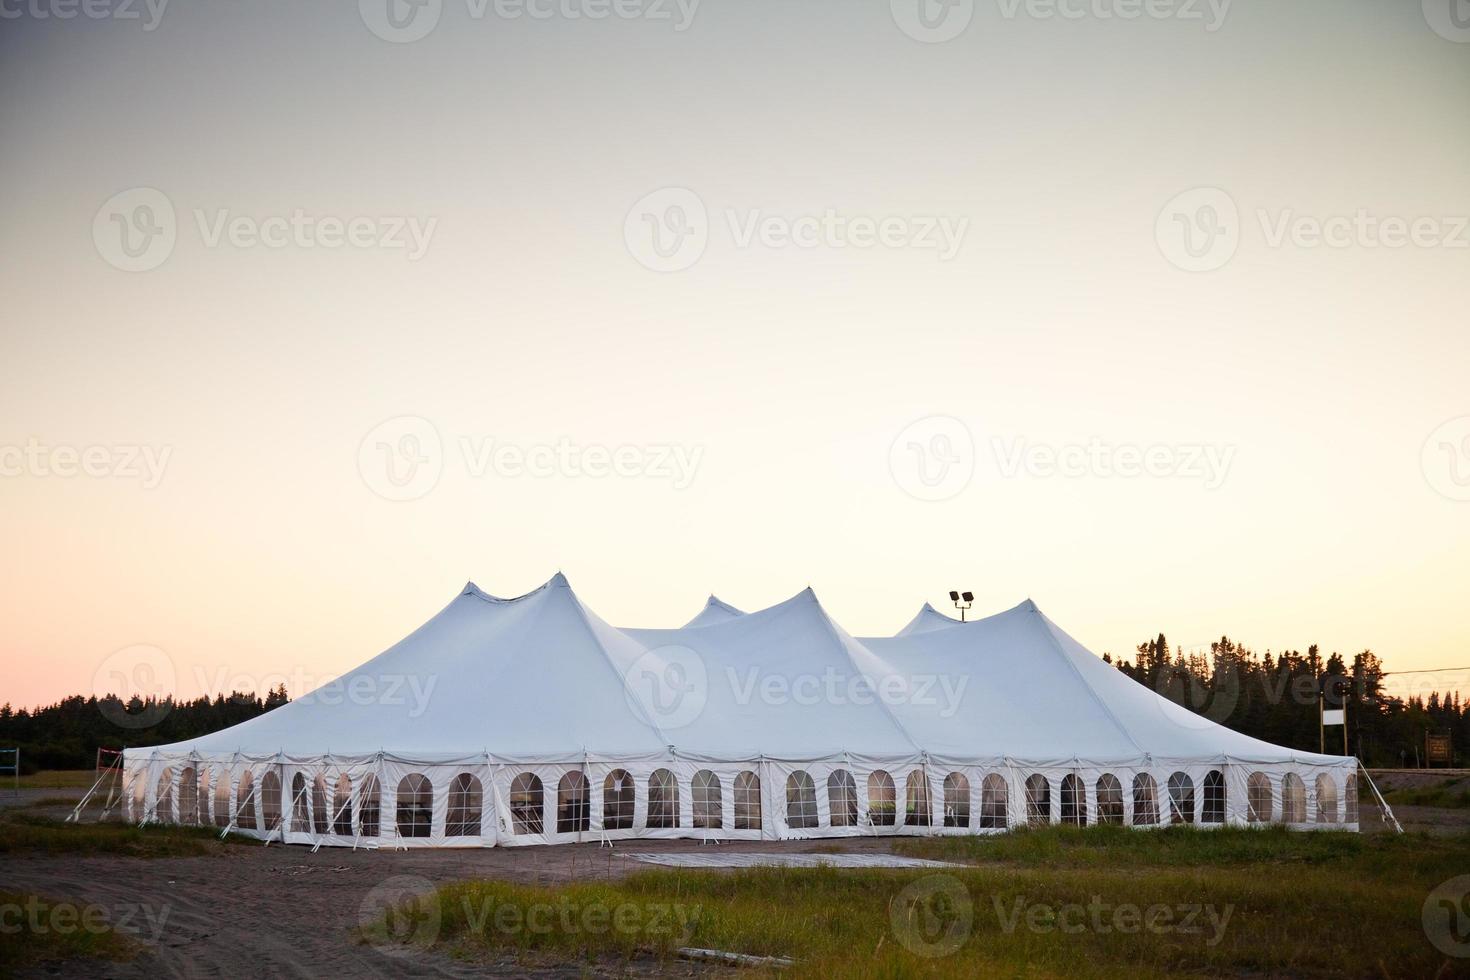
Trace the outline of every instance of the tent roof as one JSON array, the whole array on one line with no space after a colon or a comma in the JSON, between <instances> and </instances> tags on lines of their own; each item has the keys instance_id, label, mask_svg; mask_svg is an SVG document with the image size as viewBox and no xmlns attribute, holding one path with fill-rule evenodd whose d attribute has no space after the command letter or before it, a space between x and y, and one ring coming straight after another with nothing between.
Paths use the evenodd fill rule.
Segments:
<instances>
[{"instance_id":1,"label":"tent roof","mask_svg":"<svg viewBox=\"0 0 1470 980\"><path fill-rule=\"evenodd\" d=\"M491 596L471 584L429 621L383 653L324 687L237 726L157 750L218 755L358 756L381 752L426 761L489 754L501 759L563 761L583 756L631 758L668 752L707 759L811 759L841 754L909 758L921 753L975 759L1005 756L1034 763L1172 758L1330 761L1249 738L1173 703L1106 664L1049 620L1030 599L997 615L961 624L928 607L894 637L855 639L830 618L810 588L769 608L745 614L712 596L696 620L678 629L618 629L589 611L559 572L544 585L516 599Z\"/></svg>"}]
</instances>

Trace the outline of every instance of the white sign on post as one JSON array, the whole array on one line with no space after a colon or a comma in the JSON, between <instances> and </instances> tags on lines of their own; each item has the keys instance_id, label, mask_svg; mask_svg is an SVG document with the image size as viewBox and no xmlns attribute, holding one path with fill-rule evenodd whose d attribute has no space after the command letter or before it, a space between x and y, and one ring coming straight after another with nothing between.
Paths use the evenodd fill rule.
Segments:
<instances>
[{"instance_id":1,"label":"white sign on post","mask_svg":"<svg viewBox=\"0 0 1470 980\"><path fill-rule=\"evenodd\" d=\"M1324 726L1345 724L1345 709L1325 709L1322 713L1322 723Z\"/></svg>"}]
</instances>

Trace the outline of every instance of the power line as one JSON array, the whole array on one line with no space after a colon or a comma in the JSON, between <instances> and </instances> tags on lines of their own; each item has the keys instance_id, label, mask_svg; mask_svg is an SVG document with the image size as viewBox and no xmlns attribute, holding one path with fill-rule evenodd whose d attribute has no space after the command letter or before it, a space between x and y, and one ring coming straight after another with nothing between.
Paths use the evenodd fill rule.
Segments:
<instances>
[{"instance_id":1,"label":"power line","mask_svg":"<svg viewBox=\"0 0 1470 980\"><path fill-rule=\"evenodd\" d=\"M1442 668L1432 668L1417 670L1407 670L1385 671L1380 672L1380 676L1387 676L1391 674L1413 674L1443 672L1456 671L1470 671L1470 667L1446 667Z\"/></svg>"}]
</instances>

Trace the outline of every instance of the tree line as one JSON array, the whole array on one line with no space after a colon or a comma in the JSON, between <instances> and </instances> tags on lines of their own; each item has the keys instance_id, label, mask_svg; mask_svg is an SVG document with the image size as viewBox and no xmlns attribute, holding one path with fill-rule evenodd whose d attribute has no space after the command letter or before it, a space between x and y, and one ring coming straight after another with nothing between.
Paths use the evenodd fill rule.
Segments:
<instances>
[{"instance_id":1,"label":"tree line","mask_svg":"<svg viewBox=\"0 0 1470 980\"><path fill-rule=\"evenodd\" d=\"M122 700L113 694L101 697L74 695L48 706L16 710L8 703L0 706L0 748L20 747L22 771L31 773L39 769L87 769L95 764L98 747L113 749L164 744L195 738L248 720L290 701L284 683L261 696L243 691L176 702L172 697Z\"/></svg>"},{"instance_id":2,"label":"tree line","mask_svg":"<svg viewBox=\"0 0 1470 980\"><path fill-rule=\"evenodd\" d=\"M1464 747L1470 743L1470 705L1456 692L1420 694L1401 698L1384 692L1382 660L1367 649L1347 660L1337 652L1325 657L1315 644L1306 651L1259 654L1225 636L1204 649L1171 649L1164 634L1138 645L1132 662L1119 658L1114 665L1129 677L1201 715L1247 735L1298 750L1320 751L1318 696L1323 675L1331 677L1342 694L1347 714L1348 754L1355 754L1370 768L1416 767L1424 763L1426 733L1451 734L1455 766L1465 759ZM1343 754L1343 729L1331 726L1324 731L1328 754Z\"/></svg>"}]
</instances>

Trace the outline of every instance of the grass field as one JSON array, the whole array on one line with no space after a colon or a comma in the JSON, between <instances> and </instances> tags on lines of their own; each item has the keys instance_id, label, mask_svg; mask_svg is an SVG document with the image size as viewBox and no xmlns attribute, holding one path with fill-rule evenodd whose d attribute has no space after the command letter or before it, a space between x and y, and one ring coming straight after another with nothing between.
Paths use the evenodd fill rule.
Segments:
<instances>
[{"instance_id":1,"label":"grass field","mask_svg":"<svg viewBox=\"0 0 1470 980\"><path fill-rule=\"evenodd\" d=\"M96 910L65 902L57 902L31 894L0 889L0 975L8 976L20 968L38 966L50 962L74 962L84 958L115 961L131 959L138 951L137 944L114 931L110 924Z\"/></svg>"},{"instance_id":2,"label":"grass field","mask_svg":"<svg viewBox=\"0 0 1470 980\"><path fill-rule=\"evenodd\" d=\"M91 787L99 775L91 770L45 770L19 777L19 789L86 789ZM0 793L9 790L14 784L12 778L0 777Z\"/></svg>"},{"instance_id":3,"label":"grass field","mask_svg":"<svg viewBox=\"0 0 1470 980\"><path fill-rule=\"evenodd\" d=\"M0 811L0 854L37 854L110 855L145 858L198 856L220 852L223 848L248 843L244 838L234 837L220 842L217 829L194 827L153 825L142 827L121 823L97 823L87 822L72 824L19 810Z\"/></svg>"},{"instance_id":4,"label":"grass field","mask_svg":"<svg viewBox=\"0 0 1470 980\"><path fill-rule=\"evenodd\" d=\"M1422 806L1459 809L1470 808L1470 781L1459 777L1444 780L1436 785L1424 787L1390 790L1384 794L1390 805Z\"/></svg>"},{"instance_id":5,"label":"grass field","mask_svg":"<svg viewBox=\"0 0 1470 980\"><path fill-rule=\"evenodd\" d=\"M577 960L646 955L669 957L681 945L795 959L796 966L782 975L884 977L985 975L1095 977L1208 975L1429 977L1468 975L1470 960L1445 958L1426 938L1422 912L1432 889L1470 867L1470 838L1174 828L1148 833L1101 827L1025 830L999 837L898 840L898 851L976 864L941 872L758 869L732 873L650 869L615 882L540 888L486 880L449 885L377 938L412 935L419 924L417 938L460 957L513 951L534 959Z\"/></svg>"}]
</instances>

